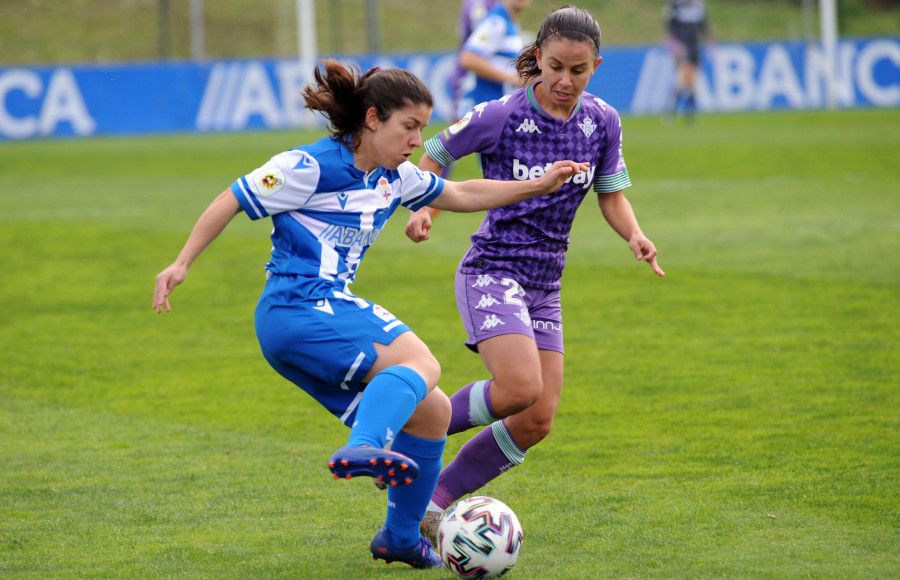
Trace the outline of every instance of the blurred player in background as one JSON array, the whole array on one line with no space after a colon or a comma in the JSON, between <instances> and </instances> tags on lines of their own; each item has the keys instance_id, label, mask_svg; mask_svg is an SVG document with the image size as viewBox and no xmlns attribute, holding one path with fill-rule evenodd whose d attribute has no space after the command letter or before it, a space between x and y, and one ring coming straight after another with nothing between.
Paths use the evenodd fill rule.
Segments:
<instances>
[{"instance_id":1,"label":"blurred player in background","mask_svg":"<svg viewBox=\"0 0 900 580\"><path fill-rule=\"evenodd\" d=\"M189 266L242 210L252 219L273 218L271 260L266 264L267 281L255 313L256 331L264 357L280 374L301 388L351 429L348 444L335 452L328 464L336 479L367 475L390 484L386 521L369 544L373 557L423 568L440 567L442 562L418 530L441 467L450 413L449 399L437 386L441 368L427 346L402 322L380 306L352 294L349 286L365 253L399 205L415 210L427 205L453 211L475 211L499 206L553 190L582 168L573 162L558 163L539 179L515 184L483 180L455 183L419 170L407 159L421 143L421 131L430 119L434 101L423 81L403 70L372 70L361 76L333 60L316 69L315 82L302 92L307 108L324 113L333 135L276 155L219 195L199 219L177 259L157 276L152 307L158 312L170 310L168 295L185 279Z\"/></svg>"},{"instance_id":2,"label":"blurred player in background","mask_svg":"<svg viewBox=\"0 0 900 580\"><path fill-rule=\"evenodd\" d=\"M457 26L457 35L459 43L457 51L457 65L451 79L451 91L455 115L459 115L462 82L467 73L467 69L463 68L459 60L465 43L471 35L475 27L496 5L499 0L462 0ZM455 120L461 118L457 116Z\"/></svg>"},{"instance_id":3,"label":"blurred player in background","mask_svg":"<svg viewBox=\"0 0 900 580\"><path fill-rule=\"evenodd\" d=\"M521 35L519 22L521 14L530 4L531 0L501 0L476 26L464 43L460 52L459 63L466 72L461 81L460 90L462 94L458 104L457 113L459 119L478 103L498 99L511 90L522 86L522 82L512 63L524 45Z\"/></svg>"},{"instance_id":4,"label":"blurred player in background","mask_svg":"<svg viewBox=\"0 0 900 580\"><path fill-rule=\"evenodd\" d=\"M454 121L459 119L460 102L462 97L461 89L463 80L466 76L468 71L460 64L460 57L465 43L478 23L496 6L498 0L462 0L457 26L458 47L457 52L457 62L453 73L450 78L450 84ZM452 166L442 168L440 175L445 179L450 177Z\"/></svg>"},{"instance_id":5,"label":"blurred player in background","mask_svg":"<svg viewBox=\"0 0 900 580\"><path fill-rule=\"evenodd\" d=\"M664 16L668 38L668 47L676 63L676 81L666 113L667 118L672 119L682 107L685 115L690 121L694 118L697 108L695 92L696 73L700 62L700 47L702 42L712 42L712 37L709 25L706 5L703 0L672 0L664 9Z\"/></svg>"},{"instance_id":6,"label":"blurred player in background","mask_svg":"<svg viewBox=\"0 0 900 580\"><path fill-rule=\"evenodd\" d=\"M621 190L631 185L622 151L622 130L618 112L602 100L584 91L599 62L600 28L592 14L570 5L550 14L540 28L536 41L522 51L515 62L519 76L536 82L503 98L477 105L463 119L426 142L420 168L435 171L473 153L480 153L484 177L515 181L540 175L556 159L570 158L591 164L587 174L575 176L554 194L491 210L471 238L472 245L459 264L455 283L458 308L468 335L467 346L480 354L490 376L461 387L451 398L452 414L448 435L479 426L489 426L471 438L442 472L423 523L423 534L434 537L443 511L456 500L478 490L494 478L525 461L526 452L549 434L563 386L563 332L560 288L570 231L576 211L590 190L594 191L605 219L628 243L636 258L648 263L656 274L663 277L653 243L642 233L630 204ZM432 223L427 209L412 213L405 232L414 241L428 240Z\"/></svg>"}]
</instances>

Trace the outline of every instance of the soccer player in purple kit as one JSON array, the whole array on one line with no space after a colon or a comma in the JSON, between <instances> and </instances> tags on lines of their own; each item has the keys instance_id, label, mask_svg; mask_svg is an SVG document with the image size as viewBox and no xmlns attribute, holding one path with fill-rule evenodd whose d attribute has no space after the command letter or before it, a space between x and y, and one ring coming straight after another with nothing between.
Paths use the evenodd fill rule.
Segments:
<instances>
[{"instance_id":1,"label":"soccer player in purple kit","mask_svg":"<svg viewBox=\"0 0 900 580\"><path fill-rule=\"evenodd\" d=\"M622 126L617 111L599 98L584 91L598 64L601 33L598 23L588 11L568 5L547 16L534 43L521 51L515 63L520 76L535 82L500 99L479 104L460 121L426 142L420 167L433 172L469 154L480 153L484 177L503 180L522 180L541 175L556 158L590 163L588 173L574 176L554 194L489 210L458 268L455 285L458 307L468 334L467 346L480 354L490 376L464 386L451 396L452 413L448 436L477 426L487 426L462 447L457 456L442 471L422 525L423 535L434 538L444 509L524 461L527 451L548 435L561 397L564 365L560 289L569 235L576 211L591 188L596 193L604 218L626 241L637 259L647 262L658 276L663 276L653 243L644 235L622 190L631 185L622 150ZM412 213L405 233L414 241L428 240L432 223L427 208Z\"/></svg>"}]
</instances>

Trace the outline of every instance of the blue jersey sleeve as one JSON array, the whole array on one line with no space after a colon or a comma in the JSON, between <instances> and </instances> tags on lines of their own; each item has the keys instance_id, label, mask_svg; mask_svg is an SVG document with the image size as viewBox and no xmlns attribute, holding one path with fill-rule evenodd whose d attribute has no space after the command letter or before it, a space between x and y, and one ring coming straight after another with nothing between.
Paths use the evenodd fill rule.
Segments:
<instances>
[{"instance_id":1,"label":"blue jersey sleeve","mask_svg":"<svg viewBox=\"0 0 900 580\"><path fill-rule=\"evenodd\" d=\"M434 174L420 170L408 160L398 167L401 179L402 188L401 195L401 204L410 210L415 211L429 204L442 193L444 186L444 179Z\"/></svg>"},{"instance_id":2,"label":"blue jersey sleeve","mask_svg":"<svg viewBox=\"0 0 900 580\"><path fill-rule=\"evenodd\" d=\"M251 219L259 219L287 211L303 208L316 189L321 173L319 165L315 158L302 150L294 149L277 155L259 168L235 181L230 188L243 209Z\"/></svg>"}]
</instances>

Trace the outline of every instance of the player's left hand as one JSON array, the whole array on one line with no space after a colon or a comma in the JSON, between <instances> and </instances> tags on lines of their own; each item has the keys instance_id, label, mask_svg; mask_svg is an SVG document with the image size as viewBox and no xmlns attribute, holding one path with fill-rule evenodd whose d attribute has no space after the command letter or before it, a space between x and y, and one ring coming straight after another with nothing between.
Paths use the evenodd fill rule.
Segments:
<instances>
[{"instance_id":1,"label":"player's left hand","mask_svg":"<svg viewBox=\"0 0 900 580\"><path fill-rule=\"evenodd\" d=\"M172 264L157 276L153 300L153 307L159 314L164 310L168 312L171 310L168 298L176 286L182 283L186 277L187 269L176 264Z\"/></svg>"},{"instance_id":2,"label":"player's left hand","mask_svg":"<svg viewBox=\"0 0 900 580\"><path fill-rule=\"evenodd\" d=\"M579 163L569 160L554 162L548 170L538 180L544 192L549 193L553 192L560 188L569 178L577 174L589 171L590 167L590 163L584 162Z\"/></svg>"},{"instance_id":3,"label":"player's left hand","mask_svg":"<svg viewBox=\"0 0 900 580\"><path fill-rule=\"evenodd\" d=\"M665 275L664 271L659 267L657 260L658 253L654 245L651 241L641 234L637 234L629 240L629 245L638 260L648 262L654 273L661 277Z\"/></svg>"}]
</instances>

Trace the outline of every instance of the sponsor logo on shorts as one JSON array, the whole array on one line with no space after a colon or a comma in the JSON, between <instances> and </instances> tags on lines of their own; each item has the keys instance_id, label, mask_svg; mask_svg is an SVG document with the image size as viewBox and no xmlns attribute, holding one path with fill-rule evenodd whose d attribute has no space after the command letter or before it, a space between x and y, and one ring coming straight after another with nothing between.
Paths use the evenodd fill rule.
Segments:
<instances>
[{"instance_id":1,"label":"sponsor logo on shorts","mask_svg":"<svg viewBox=\"0 0 900 580\"><path fill-rule=\"evenodd\" d=\"M551 321L537 320L532 320L532 327L536 330L549 330L558 332L562 332L562 322L555 323Z\"/></svg>"}]
</instances>

